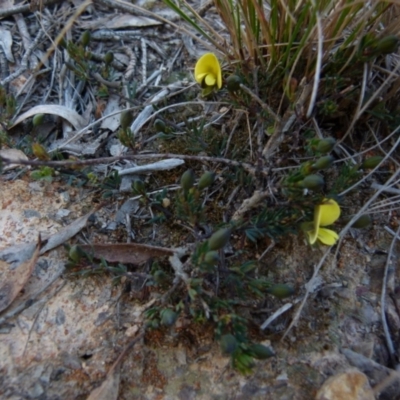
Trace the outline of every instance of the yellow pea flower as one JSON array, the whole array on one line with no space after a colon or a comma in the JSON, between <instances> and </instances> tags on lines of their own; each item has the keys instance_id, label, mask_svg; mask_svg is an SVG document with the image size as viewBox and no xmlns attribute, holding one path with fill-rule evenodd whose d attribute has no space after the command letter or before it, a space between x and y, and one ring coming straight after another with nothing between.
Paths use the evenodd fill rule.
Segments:
<instances>
[{"instance_id":1,"label":"yellow pea flower","mask_svg":"<svg viewBox=\"0 0 400 400\"><path fill-rule=\"evenodd\" d=\"M208 89L212 89L216 87L219 89L222 87L222 74L220 65L218 60L214 53L206 53L198 60L196 64L194 73L196 82L202 85L203 88Z\"/></svg>"},{"instance_id":2,"label":"yellow pea flower","mask_svg":"<svg viewBox=\"0 0 400 400\"><path fill-rule=\"evenodd\" d=\"M332 199L324 199L323 203L316 206L314 210L314 214L313 229L307 231L308 236L310 244L314 244L318 240L326 245L334 245L340 236L334 231L322 227L330 225L334 223L340 216L341 211L339 206L337 202Z\"/></svg>"}]
</instances>

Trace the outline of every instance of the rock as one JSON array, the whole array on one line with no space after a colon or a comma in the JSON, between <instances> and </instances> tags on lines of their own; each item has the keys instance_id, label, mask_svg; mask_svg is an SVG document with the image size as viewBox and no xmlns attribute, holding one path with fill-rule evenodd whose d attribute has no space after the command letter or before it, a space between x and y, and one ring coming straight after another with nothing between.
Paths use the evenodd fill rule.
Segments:
<instances>
[{"instance_id":1,"label":"rock","mask_svg":"<svg viewBox=\"0 0 400 400\"><path fill-rule=\"evenodd\" d=\"M345 372L333 376L326 381L325 382L318 392L315 399L320 400L374 400L375 398L370 386L367 376L358 370L356 369L350 369Z\"/></svg>"}]
</instances>

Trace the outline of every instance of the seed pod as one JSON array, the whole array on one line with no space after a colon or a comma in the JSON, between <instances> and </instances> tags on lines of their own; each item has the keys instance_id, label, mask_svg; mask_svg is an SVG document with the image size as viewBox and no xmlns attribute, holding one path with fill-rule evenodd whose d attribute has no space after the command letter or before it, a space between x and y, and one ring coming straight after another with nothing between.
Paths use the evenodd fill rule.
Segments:
<instances>
[{"instance_id":1,"label":"seed pod","mask_svg":"<svg viewBox=\"0 0 400 400\"><path fill-rule=\"evenodd\" d=\"M336 143L336 141L335 139L331 137L326 137L328 138L321 139L317 145L316 149L319 153L326 154L330 152L334 147Z\"/></svg>"},{"instance_id":2,"label":"seed pod","mask_svg":"<svg viewBox=\"0 0 400 400\"><path fill-rule=\"evenodd\" d=\"M81 43L85 48L88 45L91 39L91 35L90 31L87 30L82 34L81 39Z\"/></svg>"},{"instance_id":3,"label":"seed pod","mask_svg":"<svg viewBox=\"0 0 400 400\"><path fill-rule=\"evenodd\" d=\"M249 350L251 354L254 358L261 359L266 359L276 355L275 354L271 348L263 345L261 344L253 344L249 346Z\"/></svg>"},{"instance_id":4,"label":"seed pod","mask_svg":"<svg viewBox=\"0 0 400 400\"><path fill-rule=\"evenodd\" d=\"M108 65L112 63L114 59L114 55L112 51L111 53L110 51L106 53L104 57L104 62Z\"/></svg>"},{"instance_id":5,"label":"seed pod","mask_svg":"<svg viewBox=\"0 0 400 400\"><path fill-rule=\"evenodd\" d=\"M172 326L176 321L178 316L177 313L176 313L170 309L165 309L160 312L161 318L161 323L166 326Z\"/></svg>"},{"instance_id":6,"label":"seed pod","mask_svg":"<svg viewBox=\"0 0 400 400\"><path fill-rule=\"evenodd\" d=\"M324 180L322 176L316 174L313 174L306 176L300 183L302 187L312 190L316 190L321 189L324 185Z\"/></svg>"},{"instance_id":7,"label":"seed pod","mask_svg":"<svg viewBox=\"0 0 400 400\"><path fill-rule=\"evenodd\" d=\"M154 126L158 133L159 132L165 132L166 125L165 125L164 121L160 119L156 119L154 123Z\"/></svg>"},{"instance_id":8,"label":"seed pod","mask_svg":"<svg viewBox=\"0 0 400 400\"><path fill-rule=\"evenodd\" d=\"M275 284L267 289L267 293L268 293L280 299L283 299L288 297L294 294L294 288L286 284Z\"/></svg>"},{"instance_id":9,"label":"seed pod","mask_svg":"<svg viewBox=\"0 0 400 400\"><path fill-rule=\"evenodd\" d=\"M219 259L219 255L217 251L210 251L208 252L207 252L204 258L204 260L207 264L212 265L214 265L218 263Z\"/></svg>"},{"instance_id":10,"label":"seed pod","mask_svg":"<svg viewBox=\"0 0 400 400\"><path fill-rule=\"evenodd\" d=\"M221 337L221 339L220 344L222 353L227 354L233 354L237 348L238 346L236 338L231 334L226 334Z\"/></svg>"},{"instance_id":11,"label":"seed pod","mask_svg":"<svg viewBox=\"0 0 400 400\"><path fill-rule=\"evenodd\" d=\"M373 169L379 165L382 162L383 158L384 157L378 156L372 156L372 157L365 159L361 165L361 168L364 169Z\"/></svg>"},{"instance_id":12,"label":"seed pod","mask_svg":"<svg viewBox=\"0 0 400 400\"><path fill-rule=\"evenodd\" d=\"M329 168L333 163L334 159L332 156L328 155L329 156L324 156L318 159L312 166L314 170L321 170Z\"/></svg>"},{"instance_id":13,"label":"seed pod","mask_svg":"<svg viewBox=\"0 0 400 400\"><path fill-rule=\"evenodd\" d=\"M365 214L361 216L352 224L352 228L361 229L368 227L371 224L372 220L370 216L371 215Z\"/></svg>"},{"instance_id":14,"label":"seed pod","mask_svg":"<svg viewBox=\"0 0 400 400\"><path fill-rule=\"evenodd\" d=\"M214 181L215 177L215 173L213 172L207 171L201 176L198 184L198 188L200 191L212 185Z\"/></svg>"},{"instance_id":15,"label":"seed pod","mask_svg":"<svg viewBox=\"0 0 400 400\"><path fill-rule=\"evenodd\" d=\"M190 170L185 171L182 176L181 179L181 186L185 192L187 192L192 188L195 181L195 175L192 169L188 169Z\"/></svg>"},{"instance_id":16,"label":"seed pod","mask_svg":"<svg viewBox=\"0 0 400 400\"><path fill-rule=\"evenodd\" d=\"M127 130L129 128L133 121L133 115L132 111L122 111L120 115L120 124L123 130Z\"/></svg>"},{"instance_id":17,"label":"seed pod","mask_svg":"<svg viewBox=\"0 0 400 400\"><path fill-rule=\"evenodd\" d=\"M228 90L231 92L234 92L240 89L240 85L242 82L241 78L239 76L235 75L230 75L227 79L226 81Z\"/></svg>"},{"instance_id":18,"label":"seed pod","mask_svg":"<svg viewBox=\"0 0 400 400\"><path fill-rule=\"evenodd\" d=\"M214 233L208 240L208 244L209 250L218 250L224 247L228 242L232 231L231 228L223 228Z\"/></svg>"},{"instance_id":19,"label":"seed pod","mask_svg":"<svg viewBox=\"0 0 400 400\"><path fill-rule=\"evenodd\" d=\"M33 117L32 122L33 126L35 127L39 126L43 123L44 119L44 114L40 113L42 114L37 114Z\"/></svg>"}]
</instances>

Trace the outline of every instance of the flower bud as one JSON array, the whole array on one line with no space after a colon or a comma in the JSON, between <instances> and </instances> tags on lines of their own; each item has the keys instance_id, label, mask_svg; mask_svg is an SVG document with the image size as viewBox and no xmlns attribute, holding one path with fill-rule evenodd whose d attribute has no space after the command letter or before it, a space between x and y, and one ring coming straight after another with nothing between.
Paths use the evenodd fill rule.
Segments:
<instances>
[{"instance_id":1,"label":"flower bud","mask_svg":"<svg viewBox=\"0 0 400 400\"><path fill-rule=\"evenodd\" d=\"M223 228L214 233L208 240L208 246L210 250L218 250L224 247L228 242L230 238L231 233L231 229L229 228Z\"/></svg>"},{"instance_id":2,"label":"flower bud","mask_svg":"<svg viewBox=\"0 0 400 400\"><path fill-rule=\"evenodd\" d=\"M370 215L366 214L365 214L361 216L352 224L352 228L361 229L368 227L371 223L372 221Z\"/></svg>"},{"instance_id":3,"label":"flower bud","mask_svg":"<svg viewBox=\"0 0 400 400\"><path fill-rule=\"evenodd\" d=\"M157 320L153 320L151 321L150 322L149 327L155 329L159 328L159 322Z\"/></svg>"},{"instance_id":4,"label":"flower bud","mask_svg":"<svg viewBox=\"0 0 400 400\"><path fill-rule=\"evenodd\" d=\"M106 53L104 57L104 62L108 65L112 63L114 59L114 55L113 52L110 51Z\"/></svg>"},{"instance_id":5,"label":"flower bud","mask_svg":"<svg viewBox=\"0 0 400 400\"><path fill-rule=\"evenodd\" d=\"M288 297L294 294L294 288L286 284L275 284L267 289L267 293L268 293L280 299L283 299Z\"/></svg>"},{"instance_id":6,"label":"flower bud","mask_svg":"<svg viewBox=\"0 0 400 400\"><path fill-rule=\"evenodd\" d=\"M237 348L238 346L236 338L231 334L226 334L221 337L221 339L220 344L222 353L227 354L233 354Z\"/></svg>"},{"instance_id":7,"label":"flower bud","mask_svg":"<svg viewBox=\"0 0 400 400\"><path fill-rule=\"evenodd\" d=\"M372 157L365 159L361 165L361 168L364 169L373 169L379 165L382 162L383 158L384 157L378 156L372 156Z\"/></svg>"},{"instance_id":8,"label":"flower bud","mask_svg":"<svg viewBox=\"0 0 400 400\"><path fill-rule=\"evenodd\" d=\"M139 179L135 179L133 183L133 187L136 193L140 193L138 194L145 192L145 185L143 181Z\"/></svg>"},{"instance_id":9,"label":"flower bud","mask_svg":"<svg viewBox=\"0 0 400 400\"><path fill-rule=\"evenodd\" d=\"M200 191L212 185L214 181L215 177L215 173L213 172L207 171L201 176L198 184L198 188Z\"/></svg>"},{"instance_id":10,"label":"flower bud","mask_svg":"<svg viewBox=\"0 0 400 400\"><path fill-rule=\"evenodd\" d=\"M328 138L321 139L317 145L316 150L320 153L325 154L330 152L334 147L336 143L336 141L335 139L331 137L326 137Z\"/></svg>"},{"instance_id":11,"label":"flower bud","mask_svg":"<svg viewBox=\"0 0 400 400\"><path fill-rule=\"evenodd\" d=\"M162 270L157 270L153 275L153 277L156 283L161 284L162 284L168 281L168 277L166 273Z\"/></svg>"},{"instance_id":12,"label":"flower bud","mask_svg":"<svg viewBox=\"0 0 400 400\"><path fill-rule=\"evenodd\" d=\"M231 92L234 92L239 90L240 89L240 85L242 82L241 78L239 76L235 75L230 75L227 79L226 81L228 90Z\"/></svg>"},{"instance_id":13,"label":"flower bud","mask_svg":"<svg viewBox=\"0 0 400 400\"><path fill-rule=\"evenodd\" d=\"M323 177L319 175L315 174L313 174L306 176L300 183L301 186L308 189L312 190L316 190L321 189L324 185L325 183Z\"/></svg>"},{"instance_id":14,"label":"flower bud","mask_svg":"<svg viewBox=\"0 0 400 400\"><path fill-rule=\"evenodd\" d=\"M170 309L165 309L160 312L161 319L161 323L166 326L172 326L176 321L178 316L176 312L175 312Z\"/></svg>"},{"instance_id":15,"label":"flower bud","mask_svg":"<svg viewBox=\"0 0 400 400\"><path fill-rule=\"evenodd\" d=\"M333 163L334 159L332 156L328 155L329 156L324 156L318 159L312 166L314 170L321 170L329 168Z\"/></svg>"},{"instance_id":16,"label":"flower bud","mask_svg":"<svg viewBox=\"0 0 400 400\"><path fill-rule=\"evenodd\" d=\"M45 161L50 160L50 157L48 153L44 147L40 144L36 142L32 144L32 150L34 155L40 160Z\"/></svg>"},{"instance_id":17,"label":"flower bud","mask_svg":"<svg viewBox=\"0 0 400 400\"><path fill-rule=\"evenodd\" d=\"M384 55L392 53L396 51L399 45L399 39L397 36L393 35L389 35L385 37L384 37L376 42L370 48L366 50L366 55L370 57L376 57L374 56Z\"/></svg>"},{"instance_id":18,"label":"flower bud","mask_svg":"<svg viewBox=\"0 0 400 400\"><path fill-rule=\"evenodd\" d=\"M249 346L249 350L251 354L254 358L261 359L261 360L269 358L273 356L275 356L275 354L271 348L263 345L261 344L253 344Z\"/></svg>"},{"instance_id":19,"label":"flower bud","mask_svg":"<svg viewBox=\"0 0 400 400\"><path fill-rule=\"evenodd\" d=\"M187 192L192 188L195 181L195 177L194 173L192 169L188 169L190 170L185 171L182 176L181 179L181 187L183 188L184 192Z\"/></svg>"},{"instance_id":20,"label":"flower bud","mask_svg":"<svg viewBox=\"0 0 400 400\"><path fill-rule=\"evenodd\" d=\"M78 263L86 254L82 249L82 248L77 245L74 245L70 247L68 255L69 259L76 263Z\"/></svg>"},{"instance_id":21,"label":"flower bud","mask_svg":"<svg viewBox=\"0 0 400 400\"><path fill-rule=\"evenodd\" d=\"M166 208L168 208L171 204L171 200L168 198L166 197L162 199L162 206Z\"/></svg>"},{"instance_id":22,"label":"flower bud","mask_svg":"<svg viewBox=\"0 0 400 400\"><path fill-rule=\"evenodd\" d=\"M154 126L158 133L159 132L165 132L166 125L165 125L164 121L160 119L156 119L154 123Z\"/></svg>"},{"instance_id":23,"label":"flower bud","mask_svg":"<svg viewBox=\"0 0 400 400\"><path fill-rule=\"evenodd\" d=\"M33 117L32 122L33 126L35 127L39 126L43 123L44 119L44 114L40 113L42 114L37 114Z\"/></svg>"},{"instance_id":24,"label":"flower bud","mask_svg":"<svg viewBox=\"0 0 400 400\"><path fill-rule=\"evenodd\" d=\"M91 39L91 35L90 31L87 30L82 34L81 39L81 43L85 48L88 45Z\"/></svg>"},{"instance_id":25,"label":"flower bud","mask_svg":"<svg viewBox=\"0 0 400 400\"><path fill-rule=\"evenodd\" d=\"M127 130L129 128L133 121L133 115L132 111L122 111L120 115L120 124L123 130Z\"/></svg>"},{"instance_id":26,"label":"flower bud","mask_svg":"<svg viewBox=\"0 0 400 400\"><path fill-rule=\"evenodd\" d=\"M207 252L204 258L204 262L205 262L210 265L214 265L218 263L219 259L219 256L218 251L214 251L216 250Z\"/></svg>"},{"instance_id":27,"label":"flower bud","mask_svg":"<svg viewBox=\"0 0 400 400\"><path fill-rule=\"evenodd\" d=\"M59 42L59 46L64 49L68 48L67 47L67 43L64 37L62 38L61 38Z\"/></svg>"}]
</instances>

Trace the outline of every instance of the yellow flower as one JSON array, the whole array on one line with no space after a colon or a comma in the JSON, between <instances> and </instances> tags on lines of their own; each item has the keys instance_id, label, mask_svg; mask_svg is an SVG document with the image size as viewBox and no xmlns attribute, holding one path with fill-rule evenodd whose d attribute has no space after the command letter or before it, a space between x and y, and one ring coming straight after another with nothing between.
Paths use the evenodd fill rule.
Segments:
<instances>
[{"instance_id":1,"label":"yellow flower","mask_svg":"<svg viewBox=\"0 0 400 400\"><path fill-rule=\"evenodd\" d=\"M222 74L220 65L218 60L214 53L206 53L198 60L196 64L194 73L196 82L202 85L202 87L208 88L212 88L217 87L219 90L222 86Z\"/></svg>"},{"instance_id":2,"label":"yellow flower","mask_svg":"<svg viewBox=\"0 0 400 400\"><path fill-rule=\"evenodd\" d=\"M332 199L324 199L323 203L315 207L314 214L313 229L307 231L309 238L310 244L314 244L317 239L321 242L326 245L334 245L340 236L334 231L322 227L330 225L334 223L340 216L341 211L339 206L337 202Z\"/></svg>"}]
</instances>

